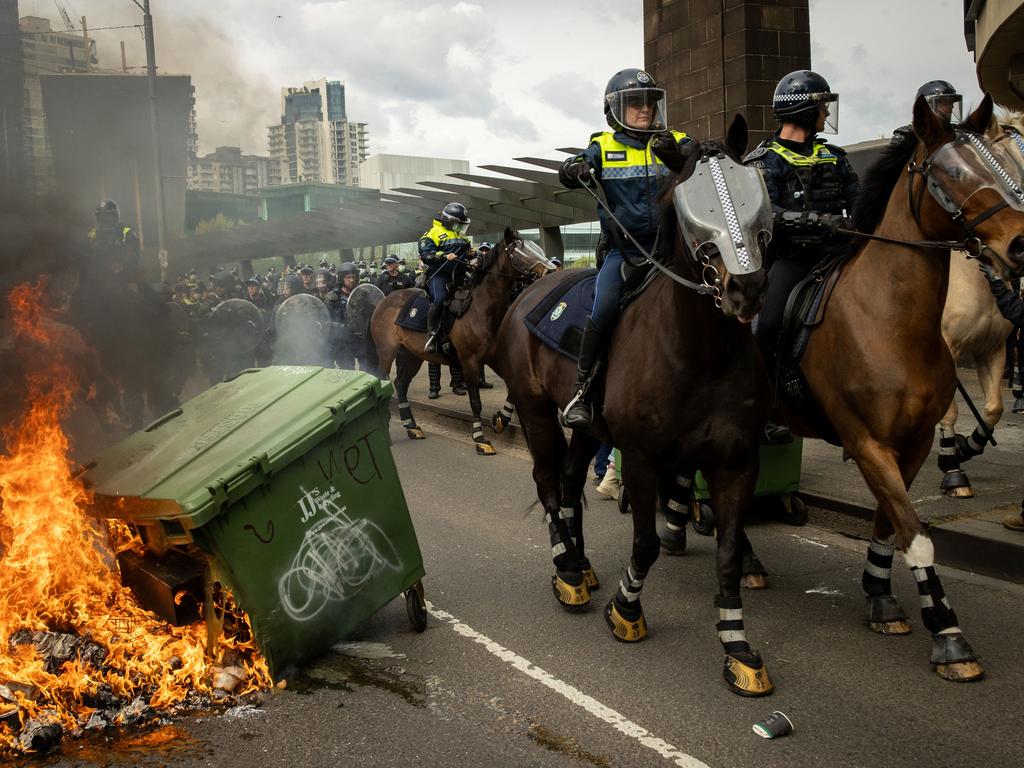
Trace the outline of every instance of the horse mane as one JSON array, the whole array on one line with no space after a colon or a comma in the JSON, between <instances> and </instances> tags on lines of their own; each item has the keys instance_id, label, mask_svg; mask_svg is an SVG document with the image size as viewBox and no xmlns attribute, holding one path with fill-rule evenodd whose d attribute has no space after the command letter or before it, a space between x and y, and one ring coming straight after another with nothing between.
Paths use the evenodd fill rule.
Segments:
<instances>
[{"instance_id":1,"label":"horse mane","mask_svg":"<svg viewBox=\"0 0 1024 768\"><path fill-rule=\"evenodd\" d=\"M499 242L494 245L486 255L482 256L480 262L477 267L473 270L471 282L469 286L471 289L476 287L489 272L496 262L497 258L498 249L507 247L503 237Z\"/></svg>"},{"instance_id":2,"label":"horse mane","mask_svg":"<svg viewBox=\"0 0 1024 768\"><path fill-rule=\"evenodd\" d=\"M862 179L858 196L852 215L855 229L867 233L874 232L883 216L896 183L913 155L917 145L916 141L891 142L882 152L880 157L867 171ZM863 245L863 241L858 240L852 244L855 249Z\"/></svg>"}]
</instances>

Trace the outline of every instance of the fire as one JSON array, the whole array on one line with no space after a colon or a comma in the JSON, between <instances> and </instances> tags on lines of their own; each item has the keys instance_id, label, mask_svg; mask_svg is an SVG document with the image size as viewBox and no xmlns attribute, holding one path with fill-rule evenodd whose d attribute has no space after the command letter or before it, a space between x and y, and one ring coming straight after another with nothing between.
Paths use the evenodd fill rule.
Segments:
<instances>
[{"instance_id":1,"label":"fire","mask_svg":"<svg viewBox=\"0 0 1024 768\"><path fill-rule=\"evenodd\" d=\"M67 459L68 441L59 424L79 389L51 331L53 325L36 299L40 287L24 285L11 291L11 324L18 344L41 351L41 366L27 375L28 404L20 421L4 429L7 455L0 455L0 747L18 747L18 734L30 721L59 724L65 731L79 732L111 698L165 710L185 701L188 696L213 693L215 663L229 664L246 672L236 695L272 685L268 667L250 640L221 642L220 653L230 658L212 659L206 655L206 628L202 623L174 628L140 607L127 587L120 583L113 547L137 546L124 525L109 528L82 513L91 498L81 482L74 477ZM70 649L66 658L62 655L61 641ZM20 749L31 749L23 738Z\"/></svg>"}]
</instances>

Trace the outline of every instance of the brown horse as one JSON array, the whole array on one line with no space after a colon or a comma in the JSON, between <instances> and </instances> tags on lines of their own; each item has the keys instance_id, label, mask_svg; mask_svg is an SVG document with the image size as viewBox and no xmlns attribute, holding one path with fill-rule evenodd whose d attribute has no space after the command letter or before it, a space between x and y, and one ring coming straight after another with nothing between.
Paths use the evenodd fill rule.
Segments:
<instances>
[{"instance_id":1,"label":"brown horse","mask_svg":"<svg viewBox=\"0 0 1024 768\"><path fill-rule=\"evenodd\" d=\"M979 408L990 435L1004 413L1002 375L1006 361L1006 341L1013 327L1000 313L986 279L971 262L963 258L963 252L955 252L951 261L949 284L942 322L942 334L950 348L954 363L958 365L963 360L972 360L984 400ZM940 437L938 464L944 474L940 488L947 495L958 498L973 497L971 482L961 465L983 452L988 441L985 430L979 424L967 438L955 432L959 406L955 396L939 425ZM1017 167L1024 170L1024 115L1013 113L1003 116L1002 122L993 118L986 137L996 143L1016 160Z\"/></svg>"},{"instance_id":2,"label":"brown horse","mask_svg":"<svg viewBox=\"0 0 1024 768\"><path fill-rule=\"evenodd\" d=\"M659 498L669 501L677 474L702 470L708 479L716 511L720 509L717 566L720 589L718 634L726 652L726 680L734 692L760 696L772 690L765 666L745 641L740 591L742 552L747 548L741 516L751 500L758 472L758 436L767 414L768 386L763 363L747 324L760 308L767 281L757 246L752 266L743 274L730 274L719 251L697 258L688 246L671 203L678 187L707 174L712 159L722 158L722 148L708 143L692 154L681 171L666 182L662 199L666 204L661 219L659 261L676 276L717 286L719 302L660 274L623 311L608 348L603 403L590 433L575 430L568 445L557 415L572 395L576 364L531 336L523 320L571 275L564 272L549 276L527 289L508 313L500 329L495 362L523 426L533 461L533 475L550 533L555 570L551 583L557 600L567 610L584 610L598 581L586 555L582 521L582 496L587 466L600 441L616 445L622 453L623 482L630 495L634 529L632 558L614 598L605 606L605 618L618 640L638 641L647 634L639 598L643 583L660 550L655 520ZM753 185L736 205L770 216L769 200L761 178L753 173ZM746 124L739 117L729 132L729 155L739 157L746 145Z\"/></svg>"},{"instance_id":3,"label":"brown horse","mask_svg":"<svg viewBox=\"0 0 1024 768\"><path fill-rule=\"evenodd\" d=\"M555 267L532 242L526 241L513 229L506 228L503 237L473 270L471 280L472 301L465 313L454 321L448 336L463 371L474 418L472 432L478 455L494 455L494 449L482 432L479 386L480 371L489 358L499 326L511 303L514 284L526 278L531 279L553 271ZM410 439L422 439L426 436L416 423L408 401L408 386L425 361L449 366L452 360L439 353L431 354L424 351L427 334L399 327L395 321L407 301L421 290L413 288L394 291L376 306L369 324L377 355L380 378L388 380L393 362L397 361L395 388L399 403L399 412Z\"/></svg>"},{"instance_id":4,"label":"brown horse","mask_svg":"<svg viewBox=\"0 0 1024 768\"><path fill-rule=\"evenodd\" d=\"M931 448L935 427L951 400L956 382L954 363L940 330L949 277L950 247L964 247L1005 273L1018 274L1024 269L1024 199L1019 172L1004 153L983 135L992 114L992 99L987 95L977 110L955 130L939 121L921 97L913 106L917 146L891 147L867 175L854 218L858 229L889 240L867 240L843 270L819 327L811 334L801 366L811 391L878 501L862 584L867 596L868 626L883 634L909 633L906 617L891 591L890 574L894 550L900 548L918 583L923 622L932 634L931 662L940 676L952 680L977 680L983 673L936 574L933 543L907 492ZM798 433L814 436L794 413L790 419Z\"/></svg>"}]
</instances>

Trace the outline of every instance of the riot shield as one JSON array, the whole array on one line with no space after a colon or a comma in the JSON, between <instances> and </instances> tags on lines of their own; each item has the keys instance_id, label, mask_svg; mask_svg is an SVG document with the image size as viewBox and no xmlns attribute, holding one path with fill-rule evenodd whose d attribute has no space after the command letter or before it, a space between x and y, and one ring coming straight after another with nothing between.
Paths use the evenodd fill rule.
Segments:
<instances>
[{"instance_id":1,"label":"riot shield","mask_svg":"<svg viewBox=\"0 0 1024 768\"><path fill-rule=\"evenodd\" d=\"M384 299L384 294L377 286L367 282L356 287L350 295L347 302L345 314L345 322L348 333L360 339L366 339L369 331L370 323L374 310L378 303Z\"/></svg>"},{"instance_id":2,"label":"riot shield","mask_svg":"<svg viewBox=\"0 0 1024 768\"><path fill-rule=\"evenodd\" d=\"M203 325L203 335L204 345L210 352L235 355L249 354L255 350L263 337L264 325L262 313L255 305L245 299L229 299L218 304Z\"/></svg>"},{"instance_id":3,"label":"riot shield","mask_svg":"<svg viewBox=\"0 0 1024 768\"><path fill-rule=\"evenodd\" d=\"M315 365L328 366L332 364L329 351L331 328L331 318L326 306L320 299L308 294L298 294L287 299L278 306L275 316L274 364L293 365Z\"/></svg>"}]
</instances>

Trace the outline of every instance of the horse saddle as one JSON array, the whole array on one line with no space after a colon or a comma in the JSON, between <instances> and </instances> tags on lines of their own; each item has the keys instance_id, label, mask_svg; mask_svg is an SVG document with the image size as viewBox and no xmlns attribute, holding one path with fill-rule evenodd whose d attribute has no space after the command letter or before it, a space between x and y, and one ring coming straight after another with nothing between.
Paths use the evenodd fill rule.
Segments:
<instances>
[{"instance_id":1,"label":"horse saddle","mask_svg":"<svg viewBox=\"0 0 1024 768\"><path fill-rule=\"evenodd\" d=\"M430 305L430 301L425 291L420 290L408 298L400 310L395 320L395 324L404 329L427 333L427 321ZM444 356L455 361L459 359L449 340L449 333L454 322L458 315L451 311L450 303L456 299L459 292L463 290L468 294L470 289L461 289L453 292L452 298L445 304L446 309L442 315L438 338L438 347ZM466 299L467 308L470 299ZM466 311L464 306L460 312Z\"/></svg>"},{"instance_id":2,"label":"horse saddle","mask_svg":"<svg viewBox=\"0 0 1024 768\"><path fill-rule=\"evenodd\" d=\"M597 269L578 269L545 296L526 317L524 321L530 333L552 349L573 360L577 360L584 327L593 308L597 275ZM656 272L647 265L635 267L623 265L625 279L620 306L620 312L645 289Z\"/></svg>"},{"instance_id":3,"label":"horse saddle","mask_svg":"<svg viewBox=\"0 0 1024 768\"><path fill-rule=\"evenodd\" d=\"M779 352L777 390L793 410L800 414L822 439L838 446L841 442L834 428L814 398L799 365L806 348L811 331L823 321L826 307L844 265L848 259L845 255L839 255L819 265L790 292L784 312Z\"/></svg>"}]
</instances>

